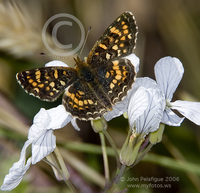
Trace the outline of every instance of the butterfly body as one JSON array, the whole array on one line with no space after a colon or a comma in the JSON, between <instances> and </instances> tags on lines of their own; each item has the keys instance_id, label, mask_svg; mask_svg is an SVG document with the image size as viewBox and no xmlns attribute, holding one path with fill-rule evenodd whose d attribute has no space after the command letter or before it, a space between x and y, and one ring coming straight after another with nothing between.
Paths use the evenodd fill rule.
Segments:
<instances>
[{"instance_id":1,"label":"butterfly body","mask_svg":"<svg viewBox=\"0 0 200 193\"><path fill-rule=\"evenodd\" d=\"M95 77L94 71L92 70L88 64L83 61L82 61L77 57L76 61L75 59L76 63L76 69L78 77L78 78L83 80L87 82L93 81Z\"/></svg>"},{"instance_id":2,"label":"butterfly body","mask_svg":"<svg viewBox=\"0 0 200 193\"><path fill-rule=\"evenodd\" d=\"M126 12L118 17L103 34L93 47L88 56L86 61L82 61L79 57L75 58L75 68L65 67L46 67L22 71L17 74L18 81L26 92L41 99L42 100L53 101L58 98L61 93L66 90L63 96L62 103L67 111L73 116L78 118L81 120L90 120L97 119L101 117L110 110L127 95L128 90L130 90L135 80L136 73L135 68L129 60L124 58L126 56L132 53L135 46L137 27L133 16L131 12Z\"/></svg>"}]
</instances>

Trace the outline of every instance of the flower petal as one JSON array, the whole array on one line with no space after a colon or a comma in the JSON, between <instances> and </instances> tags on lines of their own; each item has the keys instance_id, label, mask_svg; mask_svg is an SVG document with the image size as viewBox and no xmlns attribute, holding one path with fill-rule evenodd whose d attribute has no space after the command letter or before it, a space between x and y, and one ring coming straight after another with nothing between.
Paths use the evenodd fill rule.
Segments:
<instances>
[{"instance_id":1,"label":"flower petal","mask_svg":"<svg viewBox=\"0 0 200 193\"><path fill-rule=\"evenodd\" d=\"M141 85L142 86L146 88L152 87L150 88L160 88L157 85L156 81L147 77L143 78L136 78L135 84L134 82L132 89L128 92L128 95L124 98L122 102L118 103L117 105L113 107L113 110L105 114L104 117L107 120L105 121L110 121L110 120L123 114L127 111L128 107L128 104L130 99Z\"/></svg>"},{"instance_id":2,"label":"flower petal","mask_svg":"<svg viewBox=\"0 0 200 193\"><path fill-rule=\"evenodd\" d=\"M141 115L142 115L146 108L147 108L148 104L148 97L146 93L146 89L143 87L139 87L135 94L131 97L129 102L128 111L129 123L131 127L134 127L134 123L137 118Z\"/></svg>"},{"instance_id":3,"label":"flower petal","mask_svg":"<svg viewBox=\"0 0 200 193\"><path fill-rule=\"evenodd\" d=\"M26 151L27 147L31 144L31 141L29 140L27 140L24 145L22 149L20 158L18 162L14 163L12 167L10 168L9 173L9 174L5 176L3 184L1 187L1 190L4 191L9 191L15 188L21 181L26 172L29 168L31 164L32 159L31 158L31 157L28 159L26 164L25 166L26 156Z\"/></svg>"},{"instance_id":4,"label":"flower petal","mask_svg":"<svg viewBox=\"0 0 200 193\"><path fill-rule=\"evenodd\" d=\"M183 65L182 64L179 59L170 57L164 57L157 62L154 69L157 82L160 87L162 91L165 96L165 99L167 99L170 101L172 100L173 94L178 86L182 78L184 71Z\"/></svg>"},{"instance_id":5,"label":"flower petal","mask_svg":"<svg viewBox=\"0 0 200 193\"><path fill-rule=\"evenodd\" d=\"M147 134L156 130L158 127L162 117L165 105L165 102L164 97L160 89L160 88L155 81L147 77L143 77L145 78L137 78L135 83L131 91L132 93L128 95L130 103L128 108L129 122L132 128L134 128L138 134L143 133ZM136 125L133 124L136 119ZM137 97L136 93L139 92ZM142 107L140 112L139 108ZM141 102L138 101L141 99ZM135 112L133 111L138 110ZM136 92L135 94L133 93ZM138 111L139 113L136 112Z\"/></svg>"},{"instance_id":6,"label":"flower petal","mask_svg":"<svg viewBox=\"0 0 200 193\"><path fill-rule=\"evenodd\" d=\"M195 102L183 101L179 100L177 101L169 103L172 105L171 109L175 109L177 110L184 116L191 121L198 125L200 125L200 102Z\"/></svg>"},{"instance_id":7,"label":"flower petal","mask_svg":"<svg viewBox=\"0 0 200 193\"><path fill-rule=\"evenodd\" d=\"M59 129L63 127L69 123L71 121L72 117L65 109L66 108L62 105L60 105L54 108L50 108L52 109L47 110L47 112L50 118L50 123L49 121L48 129Z\"/></svg>"},{"instance_id":8,"label":"flower petal","mask_svg":"<svg viewBox=\"0 0 200 193\"><path fill-rule=\"evenodd\" d=\"M68 67L68 65L61 61L55 60L52 61L45 64L45 67L53 67L57 66L64 67Z\"/></svg>"},{"instance_id":9,"label":"flower petal","mask_svg":"<svg viewBox=\"0 0 200 193\"><path fill-rule=\"evenodd\" d=\"M21 151L20 160L23 160L23 163L25 163L26 157L26 151L27 147L33 142L31 140L27 140L24 145Z\"/></svg>"},{"instance_id":10,"label":"flower petal","mask_svg":"<svg viewBox=\"0 0 200 193\"><path fill-rule=\"evenodd\" d=\"M135 66L136 72L137 74L139 70L140 59L136 56L136 55L132 53L132 54L129 55L123 58L129 59L134 66Z\"/></svg>"},{"instance_id":11,"label":"flower petal","mask_svg":"<svg viewBox=\"0 0 200 193\"><path fill-rule=\"evenodd\" d=\"M141 86L147 89L149 88L156 89L160 89L157 84L155 80L152 79L147 77L142 77L144 78L136 78L136 80L133 86L133 87L132 91L134 88L136 89Z\"/></svg>"},{"instance_id":12,"label":"flower petal","mask_svg":"<svg viewBox=\"0 0 200 193\"><path fill-rule=\"evenodd\" d=\"M162 118L165 105L165 101L160 89L154 89L150 88L146 90L146 93L148 97L148 105L146 109L142 115L136 120L136 133L142 133L147 135L149 132L153 132L157 130L161 121Z\"/></svg>"},{"instance_id":13,"label":"flower petal","mask_svg":"<svg viewBox=\"0 0 200 193\"><path fill-rule=\"evenodd\" d=\"M45 130L48 128L51 121L51 118L47 112L44 108L41 108L39 112L35 115L33 122L33 124L30 128L29 130L28 139L34 141L35 139L36 141L39 136L40 138L40 136L43 132Z\"/></svg>"},{"instance_id":14,"label":"flower petal","mask_svg":"<svg viewBox=\"0 0 200 193\"><path fill-rule=\"evenodd\" d=\"M28 139L32 141L32 163L34 164L40 161L54 150L56 146L56 139L54 135L52 130L61 128L71 121L72 118L70 114L66 112L66 111L63 105L60 105L56 107L48 110L46 110L42 108L37 114L34 118L34 123L30 128L29 132Z\"/></svg>"},{"instance_id":15,"label":"flower petal","mask_svg":"<svg viewBox=\"0 0 200 193\"><path fill-rule=\"evenodd\" d=\"M31 164L31 158L29 158L26 165L24 166L22 163L19 167L15 167L15 164L19 165L17 164L19 163L15 163L11 169L10 168L9 174L5 176L3 184L1 187L1 190L4 191L10 191L16 187L18 186L26 172L29 168Z\"/></svg>"},{"instance_id":16,"label":"flower petal","mask_svg":"<svg viewBox=\"0 0 200 193\"><path fill-rule=\"evenodd\" d=\"M74 128L78 131L80 131L80 129L76 121L77 119L76 118L72 118L71 123Z\"/></svg>"},{"instance_id":17,"label":"flower petal","mask_svg":"<svg viewBox=\"0 0 200 193\"><path fill-rule=\"evenodd\" d=\"M170 108L166 108L163 114L163 117L161 122L170 126L180 126L182 122L184 119L185 118L181 118L173 112Z\"/></svg>"},{"instance_id":18,"label":"flower petal","mask_svg":"<svg viewBox=\"0 0 200 193\"><path fill-rule=\"evenodd\" d=\"M146 77L142 77L144 78L136 78L136 80L132 88L128 93L127 98L128 101L130 101L130 98L133 97L133 96L138 89L140 87L144 87L146 89L150 89L148 88L155 89L160 89L157 84L156 81L153 80L153 79Z\"/></svg>"},{"instance_id":19,"label":"flower petal","mask_svg":"<svg viewBox=\"0 0 200 193\"><path fill-rule=\"evenodd\" d=\"M47 128L49 124L50 118L47 112L44 108L41 108L40 110L35 116L33 120L33 123L39 125L39 123L41 127Z\"/></svg>"},{"instance_id":20,"label":"flower petal","mask_svg":"<svg viewBox=\"0 0 200 193\"><path fill-rule=\"evenodd\" d=\"M43 132L43 135L39 135L41 136L33 143L32 144L32 164L35 164L40 161L45 157L51 153L53 152L56 147L56 139L54 135L53 134L53 130L47 130Z\"/></svg>"},{"instance_id":21,"label":"flower petal","mask_svg":"<svg viewBox=\"0 0 200 193\"><path fill-rule=\"evenodd\" d=\"M120 116L127 111L128 103L128 99L129 98L125 97L122 102L115 104L117 105L113 107L113 110L105 114L104 117L106 121L109 121L114 118Z\"/></svg>"}]
</instances>

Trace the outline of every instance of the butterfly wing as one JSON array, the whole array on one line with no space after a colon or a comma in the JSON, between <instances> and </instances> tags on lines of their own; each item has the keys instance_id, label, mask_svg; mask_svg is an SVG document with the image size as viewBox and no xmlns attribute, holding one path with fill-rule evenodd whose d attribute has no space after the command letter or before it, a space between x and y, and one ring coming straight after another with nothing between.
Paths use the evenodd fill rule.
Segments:
<instances>
[{"instance_id":1,"label":"butterfly wing","mask_svg":"<svg viewBox=\"0 0 200 193\"><path fill-rule=\"evenodd\" d=\"M98 66L99 63L104 63L108 61L109 60L113 60L118 59L122 57L124 57L132 53L134 48L135 48L136 42L137 31L137 27L135 19L131 12L125 12L116 19L106 30L95 44L91 51L90 52L87 59L87 63L93 66Z\"/></svg>"},{"instance_id":2,"label":"butterfly wing","mask_svg":"<svg viewBox=\"0 0 200 193\"><path fill-rule=\"evenodd\" d=\"M119 59L112 61L107 62L106 65L105 65L98 69L96 73L97 75L97 79L100 85L104 92L110 100L110 101L113 106L117 103L121 101L127 94L128 90L130 90L135 80L136 75L135 68L129 60L127 59L121 58L123 59Z\"/></svg>"},{"instance_id":3,"label":"butterfly wing","mask_svg":"<svg viewBox=\"0 0 200 193\"><path fill-rule=\"evenodd\" d=\"M17 73L16 77L18 81L21 86L27 93L32 95L42 100L51 101L53 101L57 99L64 89L68 87L70 85L76 80L77 76L76 70L72 68L64 67L42 67L44 68L39 68L28 70L27 70Z\"/></svg>"},{"instance_id":4,"label":"butterfly wing","mask_svg":"<svg viewBox=\"0 0 200 193\"><path fill-rule=\"evenodd\" d=\"M91 89L87 83L83 81L79 80L78 80L72 84L66 91L63 96L63 98L62 102L65 107L67 112L68 112L73 116L78 118L82 120L91 120L100 118L104 114L107 112L107 107L104 106L99 99Z\"/></svg>"}]
</instances>

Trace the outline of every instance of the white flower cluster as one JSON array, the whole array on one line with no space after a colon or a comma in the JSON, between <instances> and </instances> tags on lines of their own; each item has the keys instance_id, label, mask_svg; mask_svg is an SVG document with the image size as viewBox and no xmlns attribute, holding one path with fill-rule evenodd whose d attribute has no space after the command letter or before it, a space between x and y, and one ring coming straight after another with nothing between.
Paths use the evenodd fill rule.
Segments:
<instances>
[{"instance_id":1,"label":"white flower cluster","mask_svg":"<svg viewBox=\"0 0 200 193\"><path fill-rule=\"evenodd\" d=\"M137 78L135 83L131 91L129 91L128 96L120 103L115 106L112 111L106 114L104 118L108 121L127 112L129 121L130 127L134 136L142 136L143 139L149 134L158 130L160 123L166 124L172 126L180 126L185 117L200 126L200 102L192 102L177 100L179 101L171 102L173 95L181 80L184 72L183 64L176 58L168 57L164 57L157 62L155 66L155 73L156 81L146 77L144 78ZM71 121L72 125L77 129L79 129L73 117L67 113L63 105L59 105L58 107L47 110L42 108L34 117L33 124L30 128L28 138L23 147L19 161L13 164L5 178L0 190L7 191L14 189L21 181L24 175L29 168L31 164L35 164L40 161L52 152L53 152L56 147L56 138L53 134L53 130L62 128ZM128 58L136 68L137 72L139 69L139 59L132 53ZM67 66L63 63L58 61L53 61L45 65L48 66ZM32 156L26 160L26 150L29 145L32 145ZM176 110L184 116L181 118L172 111Z\"/></svg>"}]
</instances>

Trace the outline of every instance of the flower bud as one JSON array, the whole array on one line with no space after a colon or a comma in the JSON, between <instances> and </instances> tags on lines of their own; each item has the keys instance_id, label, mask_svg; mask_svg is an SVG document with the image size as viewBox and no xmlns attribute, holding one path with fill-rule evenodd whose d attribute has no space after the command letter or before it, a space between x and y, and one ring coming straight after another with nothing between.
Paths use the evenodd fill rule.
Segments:
<instances>
[{"instance_id":1,"label":"flower bud","mask_svg":"<svg viewBox=\"0 0 200 193\"><path fill-rule=\"evenodd\" d=\"M130 137L129 134L121 150L120 157L120 161L123 165L130 166L134 164L132 163L134 163L136 159L142 143L143 143L144 139L145 138L141 138L141 135L137 136L136 135L134 132Z\"/></svg>"},{"instance_id":2,"label":"flower bud","mask_svg":"<svg viewBox=\"0 0 200 193\"><path fill-rule=\"evenodd\" d=\"M92 120L91 123L92 127L95 132L98 133L103 130L106 130L107 128L107 123L105 119L104 118L100 118L102 119Z\"/></svg>"},{"instance_id":3,"label":"flower bud","mask_svg":"<svg viewBox=\"0 0 200 193\"><path fill-rule=\"evenodd\" d=\"M164 132L165 124L161 123L160 124L158 130L155 131L150 133L149 138L149 140L151 144L155 144L161 142L163 133Z\"/></svg>"}]
</instances>

